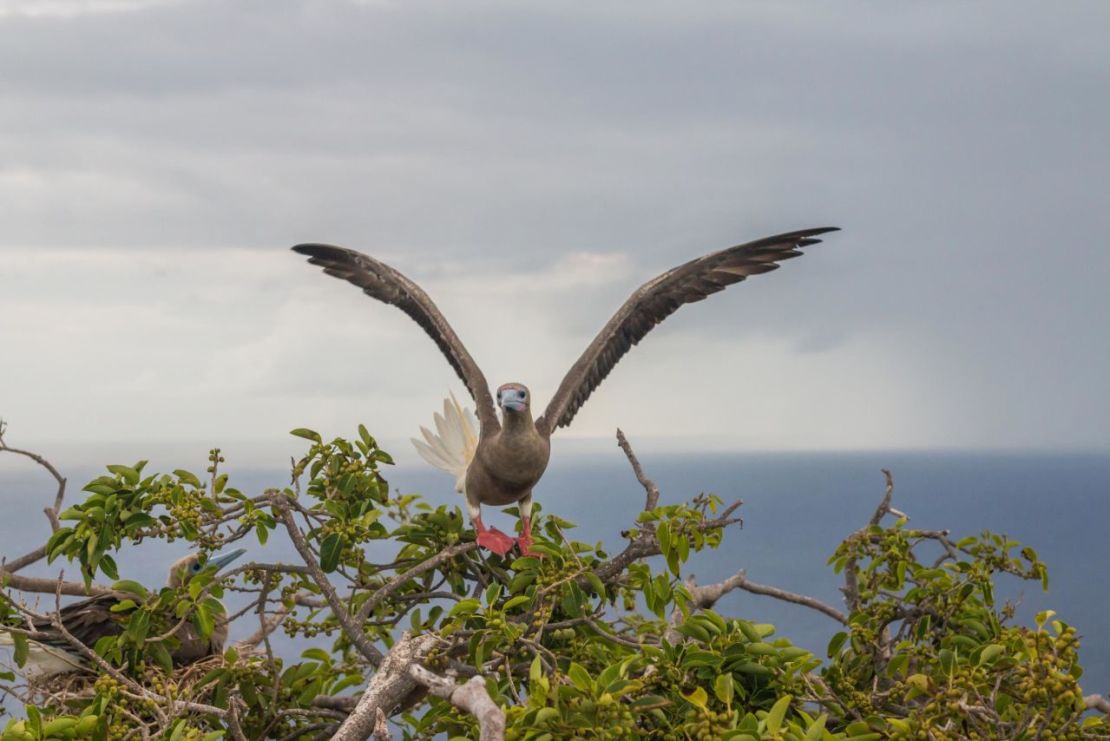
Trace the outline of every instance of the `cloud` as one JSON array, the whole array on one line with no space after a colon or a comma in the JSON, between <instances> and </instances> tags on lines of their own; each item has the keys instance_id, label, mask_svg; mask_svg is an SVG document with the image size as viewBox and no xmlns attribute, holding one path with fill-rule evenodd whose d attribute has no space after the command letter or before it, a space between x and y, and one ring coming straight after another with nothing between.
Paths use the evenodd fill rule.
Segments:
<instances>
[{"instance_id":1,"label":"cloud","mask_svg":"<svg viewBox=\"0 0 1110 741\"><path fill-rule=\"evenodd\" d=\"M799 261L676 314L622 362L570 432L598 434L629 410L653 434L706 435L723 443L776 445L860 445L1105 446L1103 385L1110 363L1101 325L1110 257L1097 236L1110 230L1104 199L1110 105L1103 91L1110 54L1104 38L1105 4L1079 1L1064 11L1030 2L890 6L856 3L557 4L251 1L13 2L0 3L0 308L0 410L45 435L91 439L106 435L205 436L212 425L243 438L318 420L338 428L371 413L384 429L411 428L414 409L432 409L455 378L408 319L310 272L284 249L297 241L331 241L382 256L426 285L492 378L525 380L538 392L551 387L633 288L662 271L713 249L787 229L833 224L846 228ZM758 370L759 401L738 394L710 425L680 399L693 383L730 388L741 368ZM851 417L847 426L816 419L818 413Z\"/></svg>"}]
</instances>

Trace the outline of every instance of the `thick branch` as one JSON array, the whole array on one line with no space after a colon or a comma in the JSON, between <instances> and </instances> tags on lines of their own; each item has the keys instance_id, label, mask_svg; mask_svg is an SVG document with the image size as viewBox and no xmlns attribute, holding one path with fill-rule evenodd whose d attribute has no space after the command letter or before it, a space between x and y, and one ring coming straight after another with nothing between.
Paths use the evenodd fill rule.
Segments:
<instances>
[{"instance_id":1,"label":"thick branch","mask_svg":"<svg viewBox=\"0 0 1110 741\"><path fill-rule=\"evenodd\" d=\"M479 741L504 741L506 722L504 711L491 699L485 686L485 679L480 676L471 677L466 683L460 685L448 678L439 676L419 665L409 666L409 672L416 681L428 688L431 694L446 699L458 709L474 716L478 721L480 730Z\"/></svg>"},{"instance_id":2,"label":"thick branch","mask_svg":"<svg viewBox=\"0 0 1110 741\"><path fill-rule=\"evenodd\" d=\"M1110 715L1110 702L1105 695L1092 694L1084 697L1084 702L1087 708L1106 714Z\"/></svg>"},{"instance_id":3,"label":"thick branch","mask_svg":"<svg viewBox=\"0 0 1110 741\"><path fill-rule=\"evenodd\" d=\"M409 672L410 667L420 662L431 649L436 640L432 635L426 634L414 638L406 631L381 662L377 671L369 683L351 714L339 728L333 737L333 741L364 741L372 735L377 726L378 712L390 714L418 684Z\"/></svg>"},{"instance_id":4,"label":"thick branch","mask_svg":"<svg viewBox=\"0 0 1110 741\"><path fill-rule=\"evenodd\" d=\"M0 580L8 587L27 592L44 593L53 594L58 591L62 594L69 596L88 596L113 593L112 589L97 585L90 585L87 589L83 583L36 577L30 577L11 573L4 568L0 573Z\"/></svg>"}]
</instances>

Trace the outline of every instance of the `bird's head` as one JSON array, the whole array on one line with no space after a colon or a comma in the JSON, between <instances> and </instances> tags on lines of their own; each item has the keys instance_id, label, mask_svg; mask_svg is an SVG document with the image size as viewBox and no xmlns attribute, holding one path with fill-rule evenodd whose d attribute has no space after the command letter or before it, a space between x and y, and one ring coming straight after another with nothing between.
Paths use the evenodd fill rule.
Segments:
<instances>
[{"instance_id":1,"label":"bird's head","mask_svg":"<svg viewBox=\"0 0 1110 741\"><path fill-rule=\"evenodd\" d=\"M499 387L497 391L497 403L505 414L525 412L530 409L530 392L524 385L517 383L507 383Z\"/></svg>"},{"instance_id":2,"label":"bird's head","mask_svg":"<svg viewBox=\"0 0 1110 741\"><path fill-rule=\"evenodd\" d=\"M197 575L207 570L218 571L247 552L243 549L237 549L226 554L210 557L200 553L189 554L175 562L171 567L167 586L178 587L184 584Z\"/></svg>"}]
</instances>

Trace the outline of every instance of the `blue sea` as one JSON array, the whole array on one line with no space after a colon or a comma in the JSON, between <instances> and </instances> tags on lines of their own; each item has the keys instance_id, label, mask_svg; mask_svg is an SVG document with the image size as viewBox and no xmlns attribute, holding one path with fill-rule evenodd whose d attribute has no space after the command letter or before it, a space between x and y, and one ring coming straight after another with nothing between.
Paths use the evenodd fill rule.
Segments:
<instances>
[{"instance_id":1,"label":"blue sea","mask_svg":"<svg viewBox=\"0 0 1110 741\"><path fill-rule=\"evenodd\" d=\"M663 502L679 502L705 491L727 500L742 499L743 529L731 529L720 549L693 555L687 567L703 583L719 580L743 568L751 580L806 594L841 607L840 580L825 563L840 541L870 518L883 495L881 468L891 468L895 479L894 506L910 515L912 525L924 529L950 529L954 538L990 529L1032 546L1049 566L1050 586L1046 594L1038 584L1000 576L998 597L1019 602L1018 620L1028 622L1036 611L1050 607L1083 635L1084 691L1110 692L1110 536L1110 453L1072 454L1039 453L855 452L848 453L640 454L647 475L660 486ZM604 541L613 552L621 546L620 531L630 525L645 496L615 445L610 455L557 457L536 493L543 508L579 525L569 536L587 542ZM41 543L48 532L41 508L53 497L51 481L29 463L26 468L7 466L0 473L0 553L12 558ZM777 625L779 633L821 655L838 624L808 609L737 591L717 604L722 613ZM160 584L169 562L182 552L180 545L144 544L119 560L123 576ZM386 471L392 486L405 492L420 492L433 502L456 501L448 476L414 465ZM288 483L285 470L230 472L233 484L249 494ZM251 545L252 556L273 560L293 555L278 537L264 549ZM70 470L70 502L96 470ZM26 572L54 576L64 563L40 564ZM506 515L491 512L486 519L508 531L512 521ZM254 626L244 625L238 629L245 634Z\"/></svg>"}]
</instances>

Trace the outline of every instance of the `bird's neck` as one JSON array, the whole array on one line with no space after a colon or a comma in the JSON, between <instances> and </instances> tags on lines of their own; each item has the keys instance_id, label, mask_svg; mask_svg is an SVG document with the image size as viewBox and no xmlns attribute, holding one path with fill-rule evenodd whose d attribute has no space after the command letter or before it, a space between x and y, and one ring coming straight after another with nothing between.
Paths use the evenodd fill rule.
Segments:
<instances>
[{"instance_id":1,"label":"bird's neck","mask_svg":"<svg viewBox=\"0 0 1110 741\"><path fill-rule=\"evenodd\" d=\"M526 435L536 432L536 428L529 408L518 412L504 412L503 417L502 434L514 437Z\"/></svg>"}]
</instances>

